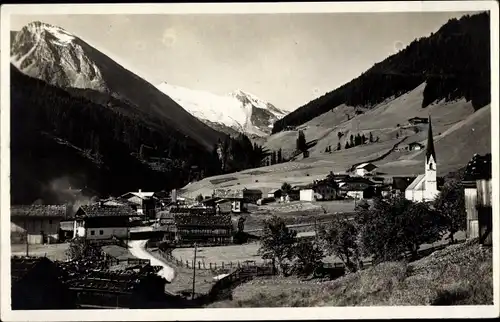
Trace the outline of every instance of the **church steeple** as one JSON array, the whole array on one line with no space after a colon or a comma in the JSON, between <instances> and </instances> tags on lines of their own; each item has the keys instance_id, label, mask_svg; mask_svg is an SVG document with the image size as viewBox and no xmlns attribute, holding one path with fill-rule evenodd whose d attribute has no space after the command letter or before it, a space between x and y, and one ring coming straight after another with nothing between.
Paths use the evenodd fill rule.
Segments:
<instances>
[{"instance_id":1,"label":"church steeple","mask_svg":"<svg viewBox=\"0 0 500 322\"><path fill-rule=\"evenodd\" d=\"M430 158L430 156L432 156L435 163L436 161L436 155L434 145L432 129L431 118L429 114L428 123L429 123L428 130L428 138L426 154L426 161L427 163Z\"/></svg>"}]
</instances>

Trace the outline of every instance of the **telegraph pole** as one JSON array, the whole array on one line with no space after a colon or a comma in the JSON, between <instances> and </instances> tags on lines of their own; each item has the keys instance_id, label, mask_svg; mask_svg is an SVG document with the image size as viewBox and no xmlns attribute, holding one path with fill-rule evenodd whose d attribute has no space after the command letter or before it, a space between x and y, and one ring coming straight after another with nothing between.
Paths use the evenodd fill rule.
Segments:
<instances>
[{"instance_id":1,"label":"telegraph pole","mask_svg":"<svg viewBox=\"0 0 500 322\"><path fill-rule=\"evenodd\" d=\"M194 300L195 294L195 282L196 274L195 276L196 268L196 257L197 249L197 245L195 242L194 247L194 252L193 269L193 276L192 293L192 300Z\"/></svg>"}]
</instances>

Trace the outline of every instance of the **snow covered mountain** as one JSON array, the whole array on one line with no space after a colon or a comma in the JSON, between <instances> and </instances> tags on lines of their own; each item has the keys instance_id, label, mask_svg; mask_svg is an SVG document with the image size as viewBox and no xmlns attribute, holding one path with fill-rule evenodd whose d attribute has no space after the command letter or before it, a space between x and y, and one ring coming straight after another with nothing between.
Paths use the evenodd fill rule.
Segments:
<instances>
[{"instance_id":1,"label":"snow covered mountain","mask_svg":"<svg viewBox=\"0 0 500 322\"><path fill-rule=\"evenodd\" d=\"M142 113L144 117L157 128L180 133L195 140L207 149L212 149L222 134L187 112L173 100L154 86L132 72L126 69L107 56L78 37L59 27L37 21L30 23L14 34L15 38L11 40L11 63L26 75L43 80L48 83L63 88L75 88L98 91L110 96L110 100L117 99L127 104L128 108Z\"/></svg>"},{"instance_id":2,"label":"snow covered mountain","mask_svg":"<svg viewBox=\"0 0 500 322\"><path fill-rule=\"evenodd\" d=\"M189 113L208 124L219 129L221 125L228 127L236 131L251 135L262 136L266 136L270 134L274 122L279 119L285 116L286 112L282 111L271 104L260 99L253 95L241 90L237 90L226 95L217 95L211 92L195 90L173 85L164 82L156 86L158 89L173 99Z\"/></svg>"}]
</instances>

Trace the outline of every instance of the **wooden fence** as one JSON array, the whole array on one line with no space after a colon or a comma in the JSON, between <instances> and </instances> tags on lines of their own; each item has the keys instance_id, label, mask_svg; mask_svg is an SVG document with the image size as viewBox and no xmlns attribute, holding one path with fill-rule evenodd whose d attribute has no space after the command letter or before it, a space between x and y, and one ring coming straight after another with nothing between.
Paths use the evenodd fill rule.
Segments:
<instances>
[{"instance_id":1,"label":"wooden fence","mask_svg":"<svg viewBox=\"0 0 500 322\"><path fill-rule=\"evenodd\" d=\"M220 272L221 271L232 271L236 269L255 269L261 267L268 266L272 265L269 262L257 263L253 261L244 261L214 262L196 261L196 269L201 270L207 270ZM181 258L177 258L172 255L171 252L159 250L160 255L168 261L180 267L189 268L193 268L193 260L184 260Z\"/></svg>"}]
</instances>

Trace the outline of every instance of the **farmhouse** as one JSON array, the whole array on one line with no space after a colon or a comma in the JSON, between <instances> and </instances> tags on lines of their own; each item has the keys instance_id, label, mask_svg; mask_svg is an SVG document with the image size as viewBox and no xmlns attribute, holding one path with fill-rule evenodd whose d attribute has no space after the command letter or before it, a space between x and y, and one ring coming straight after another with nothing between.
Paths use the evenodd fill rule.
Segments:
<instances>
[{"instance_id":1,"label":"farmhouse","mask_svg":"<svg viewBox=\"0 0 500 322\"><path fill-rule=\"evenodd\" d=\"M236 190L228 189L214 189L212 196L221 199L230 200L232 204L232 212L239 213L246 210L245 203L255 203L262 198L262 191L260 190L242 188L244 189L234 189Z\"/></svg>"},{"instance_id":2,"label":"farmhouse","mask_svg":"<svg viewBox=\"0 0 500 322\"><path fill-rule=\"evenodd\" d=\"M431 119L429 115L428 138L427 148L425 158L425 173L419 176L409 185L405 191L405 198L416 202L423 201L433 201L439 192L437 182L437 172L436 153L434 147Z\"/></svg>"},{"instance_id":3,"label":"farmhouse","mask_svg":"<svg viewBox=\"0 0 500 322\"><path fill-rule=\"evenodd\" d=\"M81 206L75 215L74 237L82 237L95 240L98 239L110 239L114 237L119 238L128 238L129 218L134 216L135 214L134 210L127 206L106 206L100 203L97 204Z\"/></svg>"},{"instance_id":4,"label":"farmhouse","mask_svg":"<svg viewBox=\"0 0 500 322\"><path fill-rule=\"evenodd\" d=\"M356 165L355 171L356 175L360 176L362 177L372 173L372 172L378 167L371 163L363 163L357 166Z\"/></svg>"},{"instance_id":5,"label":"farmhouse","mask_svg":"<svg viewBox=\"0 0 500 322\"><path fill-rule=\"evenodd\" d=\"M131 204L133 208L137 211L137 213L141 215L145 215L146 217L151 219L155 218L156 204L156 198L153 196L155 192L142 192L140 188L138 192L129 192L121 196L120 195L120 199L125 200Z\"/></svg>"},{"instance_id":6,"label":"farmhouse","mask_svg":"<svg viewBox=\"0 0 500 322\"><path fill-rule=\"evenodd\" d=\"M25 243L27 238L28 244L37 244L56 243L59 239L59 229L60 221L66 217L66 206L56 205L13 205L11 208L11 237L12 243Z\"/></svg>"},{"instance_id":7,"label":"farmhouse","mask_svg":"<svg viewBox=\"0 0 500 322\"><path fill-rule=\"evenodd\" d=\"M280 189L274 189L272 190L267 193L267 197L269 198L273 198L277 199L281 197L282 195L282 190Z\"/></svg>"},{"instance_id":8,"label":"farmhouse","mask_svg":"<svg viewBox=\"0 0 500 322\"><path fill-rule=\"evenodd\" d=\"M67 287L61 282L61 272L55 263L45 257L32 258L30 257L11 257L11 265L12 295L11 297L13 310L67 309L72 309L76 308L74 298Z\"/></svg>"},{"instance_id":9,"label":"farmhouse","mask_svg":"<svg viewBox=\"0 0 500 322\"><path fill-rule=\"evenodd\" d=\"M417 117L413 117L413 118L408 119L408 123L411 125L423 124L427 124L428 123L428 119L426 118Z\"/></svg>"},{"instance_id":10,"label":"farmhouse","mask_svg":"<svg viewBox=\"0 0 500 322\"><path fill-rule=\"evenodd\" d=\"M417 142L413 142L408 144L407 149L410 151L418 151L424 148L424 145L421 144Z\"/></svg>"},{"instance_id":11,"label":"farmhouse","mask_svg":"<svg viewBox=\"0 0 500 322\"><path fill-rule=\"evenodd\" d=\"M340 193L345 196L355 199L359 200L360 199L367 199L372 198L375 194L375 190L374 186L369 184L365 182L345 182L340 187Z\"/></svg>"},{"instance_id":12,"label":"farmhouse","mask_svg":"<svg viewBox=\"0 0 500 322\"><path fill-rule=\"evenodd\" d=\"M483 156L475 154L467 166L462 184L464 188L465 198L465 205L467 217L467 223L466 238L471 239L479 237L481 243L491 245L492 241L492 173L491 154L487 154Z\"/></svg>"},{"instance_id":13,"label":"farmhouse","mask_svg":"<svg viewBox=\"0 0 500 322\"><path fill-rule=\"evenodd\" d=\"M312 184L304 186L300 189L300 200L303 201L332 200L337 197L337 189L335 189L331 183L326 180L322 180L318 181L314 181Z\"/></svg>"}]
</instances>

